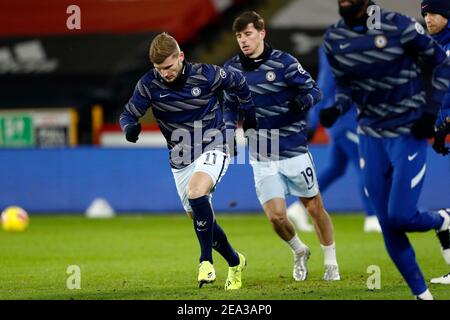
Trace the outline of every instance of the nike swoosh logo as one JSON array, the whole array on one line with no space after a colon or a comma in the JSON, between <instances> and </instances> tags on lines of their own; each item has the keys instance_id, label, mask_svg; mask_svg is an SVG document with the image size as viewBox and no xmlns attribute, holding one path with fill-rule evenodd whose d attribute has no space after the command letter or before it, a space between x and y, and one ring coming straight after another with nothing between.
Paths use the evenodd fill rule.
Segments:
<instances>
[{"instance_id":1,"label":"nike swoosh logo","mask_svg":"<svg viewBox=\"0 0 450 320\"><path fill-rule=\"evenodd\" d=\"M352 43L345 43L347 44L342 44L339 46L341 50L348 48L351 44Z\"/></svg>"},{"instance_id":2,"label":"nike swoosh logo","mask_svg":"<svg viewBox=\"0 0 450 320\"><path fill-rule=\"evenodd\" d=\"M163 94L165 95L161 94L160 93L160 98L163 98L168 96L171 94Z\"/></svg>"},{"instance_id":3,"label":"nike swoosh logo","mask_svg":"<svg viewBox=\"0 0 450 320\"><path fill-rule=\"evenodd\" d=\"M408 161L412 161L417 157L418 153L416 153L412 155L408 155Z\"/></svg>"},{"instance_id":4,"label":"nike swoosh logo","mask_svg":"<svg viewBox=\"0 0 450 320\"><path fill-rule=\"evenodd\" d=\"M196 230L200 232L208 230L206 229L201 229L197 228Z\"/></svg>"},{"instance_id":5,"label":"nike swoosh logo","mask_svg":"<svg viewBox=\"0 0 450 320\"><path fill-rule=\"evenodd\" d=\"M314 186L314 184L309 187L306 188L309 190L311 190Z\"/></svg>"},{"instance_id":6,"label":"nike swoosh logo","mask_svg":"<svg viewBox=\"0 0 450 320\"><path fill-rule=\"evenodd\" d=\"M263 60L264 59L255 59L254 62L259 62Z\"/></svg>"}]
</instances>

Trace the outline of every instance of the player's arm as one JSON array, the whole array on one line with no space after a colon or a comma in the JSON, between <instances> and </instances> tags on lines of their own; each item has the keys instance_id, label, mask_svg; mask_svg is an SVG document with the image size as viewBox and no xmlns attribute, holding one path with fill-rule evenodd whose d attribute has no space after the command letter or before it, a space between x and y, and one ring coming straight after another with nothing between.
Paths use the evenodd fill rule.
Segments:
<instances>
[{"instance_id":1,"label":"player's arm","mask_svg":"<svg viewBox=\"0 0 450 320\"><path fill-rule=\"evenodd\" d=\"M310 129L315 131L319 125L319 115L321 110L330 107L334 105L335 92L336 88L334 77L327 59L323 46L319 47L319 72L317 80L317 83L323 94L323 99L311 109L308 114L308 126Z\"/></svg>"},{"instance_id":2,"label":"player's arm","mask_svg":"<svg viewBox=\"0 0 450 320\"><path fill-rule=\"evenodd\" d=\"M233 130L237 129L238 120L239 116L238 115L239 110L238 109L239 103L237 98L234 93L229 93L225 92L224 95L223 108L224 106L224 118L226 129Z\"/></svg>"},{"instance_id":3,"label":"player's arm","mask_svg":"<svg viewBox=\"0 0 450 320\"><path fill-rule=\"evenodd\" d=\"M443 131L447 130L445 134L448 134L448 129L450 126L450 87L447 92L444 96L442 106L438 113L436 123L436 128L439 130ZM446 78L450 81L450 71L448 75Z\"/></svg>"},{"instance_id":4,"label":"player's arm","mask_svg":"<svg viewBox=\"0 0 450 320\"><path fill-rule=\"evenodd\" d=\"M412 134L418 138L429 138L433 136L434 130L434 126L438 112L444 102L444 98L449 89L450 79L450 60L447 56L443 48L428 35L422 25L411 18L407 23L405 27L400 40L403 44L407 52L414 57L421 58L430 64L434 69L432 80L432 90L431 95L423 115L412 127Z\"/></svg>"},{"instance_id":5,"label":"player's arm","mask_svg":"<svg viewBox=\"0 0 450 320\"><path fill-rule=\"evenodd\" d=\"M450 135L450 93L447 93L444 98L444 103L438 115L434 136L433 149L438 153L444 155L448 155L450 151L450 148L445 145L446 138L449 133Z\"/></svg>"},{"instance_id":6,"label":"player's arm","mask_svg":"<svg viewBox=\"0 0 450 320\"><path fill-rule=\"evenodd\" d=\"M426 32L422 25L413 19L410 19L407 24L400 40L403 44L407 52L414 57L423 59L426 62L434 69L432 81L432 89L431 98L427 106L426 113L436 115L444 100L444 97L448 91L450 80L450 62L443 48L434 40Z\"/></svg>"},{"instance_id":7,"label":"player's arm","mask_svg":"<svg viewBox=\"0 0 450 320\"><path fill-rule=\"evenodd\" d=\"M141 124L137 121L143 116L144 116L151 104L151 99L150 92L148 86L145 82L145 75L138 82L135 88L132 96L129 100L120 116L119 121L121 128L125 132L126 138L129 142L135 143L138 139L139 134L141 130Z\"/></svg>"},{"instance_id":8,"label":"player's arm","mask_svg":"<svg viewBox=\"0 0 450 320\"><path fill-rule=\"evenodd\" d=\"M224 91L225 95L225 110L228 110L228 114L225 121L229 120L230 125L230 119L236 119L232 121L237 121L237 110L242 110L244 117L244 122L243 124L245 132L248 129L256 129L256 121L255 108L249 87L242 73L238 71L234 71L229 69L226 70L217 66L212 66L214 77L212 83L212 90L216 92L219 91Z\"/></svg>"},{"instance_id":9,"label":"player's arm","mask_svg":"<svg viewBox=\"0 0 450 320\"><path fill-rule=\"evenodd\" d=\"M305 112L322 100L322 92L317 84L311 76L293 56L286 54L286 61L288 65L285 71L285 80L288 85L289 86L297 89L298 93L290 103L289 106L290 110L297 112Z\"/></svg>"},{"instance_id":10,"label":"player's arm","mask_svg":"<svg viewBox=\"0 0 450 320\"><path fill-rule=\"evenodd\" d=\"M334 105L331 107L326 107L320 111L320 120L322 124L326 127L330 127L334 124L338 117L346 112L351 109L352 105L352 96L351 87L349 82L345 76L345 73L341 69L340 63L336 60L332 51L332 47L328 40L328 32L325 36L324 45L324 50L326 55L326 59L332 72L335 83L335 88Z\"/></svg>"},{"instance_id":11,"label":"player's arm","mask_svg":"<svg viewBox=\"0 0 450 320\"><path fill-rule=\"evenodd\" d=\"M237 97L235 93L227 91L224 91L223 103L224 111L224 118L226 129L231 132L235 131L237 127L239 116L238 117L239 107L239 102ZM224 70L228 72L228 64L224 64Z\"/></svg>"},{"instance_id":12,"label":"player's arm","mask_svg":"<svg viewBox=\"0 0 450 320\"><path fill-rule=\"evenodd\" d=\"M227 143L229 147L230 153L233 157L237 155L236 131L239 117L239 112L238 108L239 104L238 100L234 93L230 93L224 92L223 111L223 115L225 124L226 132L226 137Z\"/></svg>"},{"instance_id":13,"label":"player's arm","mask_svg":"<svg viewBox=\"0 0 450 320\"><path fill-rule=\"evenodd\" d=\"M436 125L439 126L446 125L448 128L450 125L450 88L448 93L444 96L443 105L439 113ZM449 80L450 78L450 74L448 78Z\"/></svg>"},{"instance_id":14,"label":"player's arm","mask_svg":"<svg viewBox=\"0 0 450 320\"><path fill-rule=\"evenodd\" d=\"M449 91L444 97L442 107L438 115L438 118L436 124L439 127L443 125L445 125L449 126L450 122L450 88ZM448 78L449 80L450 78L450 74Z\"/></svg>"}]
</instances>

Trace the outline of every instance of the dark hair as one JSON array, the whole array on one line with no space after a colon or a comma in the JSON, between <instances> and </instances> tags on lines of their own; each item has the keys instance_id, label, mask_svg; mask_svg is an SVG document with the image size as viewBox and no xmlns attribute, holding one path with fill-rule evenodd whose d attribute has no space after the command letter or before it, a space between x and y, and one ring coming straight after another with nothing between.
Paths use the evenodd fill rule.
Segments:
<instances>
[{"instance_id":1,"label":"dark hair","mask_svg":"<svg viewBox=\"0 0 450 320\"><path fill-rule=\"evenodd\" d=\"M234 20L232 30L233 28L234 33L243 31L247 26L248 24L253 23L254 27L259 31L263 30L265 29L265 25L264 20L259 14L254 11L248 11L243 13Z\"/></svg>"}]
</instances>

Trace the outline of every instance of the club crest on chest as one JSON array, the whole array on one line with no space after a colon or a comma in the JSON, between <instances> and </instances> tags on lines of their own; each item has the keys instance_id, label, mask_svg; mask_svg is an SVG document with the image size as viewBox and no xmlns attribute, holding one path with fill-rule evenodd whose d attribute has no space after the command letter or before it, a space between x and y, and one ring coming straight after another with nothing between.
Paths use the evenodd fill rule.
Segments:
<instances>
[{"instance_id":1,"label":"club crest on chest","mask_svg":"<svg viewBox=\"0 0 450 320\"><path fill-rule=\"evenodd\" d=\"M271 82L275 80L276 78L276 74L272 71L268 71L266 74L266 80Z\"/></svg>"},{"instance_id":2,"label":"club crest on chest","mask_svg":"<svg viewBox=\"0 0 450 320\"><path fill-rule=\"evenodd\" d=\"M386 47L388 42L387 37L383 35L379 35L375 37L374 42L376 47L380 49L382 49Z\"/></svg>"}]
</instances>

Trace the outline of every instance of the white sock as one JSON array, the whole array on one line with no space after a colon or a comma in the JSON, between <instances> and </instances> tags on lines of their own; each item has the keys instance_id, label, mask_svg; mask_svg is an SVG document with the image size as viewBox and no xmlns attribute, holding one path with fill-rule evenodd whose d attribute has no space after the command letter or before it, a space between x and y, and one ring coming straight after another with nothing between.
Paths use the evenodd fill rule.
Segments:
<instances>
[{"instance_id":1,"label":"white sock","mask_svg":"<svg viewBox=\"0 0 450 320\"><path fill-rule=\"evenodd\" d=\"M427 289L426 291L421 294L419 294L416 298L419 300L434 300L434 299L430 291Z\"/></svg>"},{"instance_id":2,"label":"white sock","mask_svg":"<svg viewBox=\"0 0 450 320\"><path fill-rule=\"evenodd\" d=\"M439 213L444 219L444 221L440 229L439 228L439 232L444 231L448 229L449 229L450 223L450 218L448 214L442 210L440 210Z\"/></svg>"},{"instance_id":3,"label":"white sock","mask_svg":"<svg viewBox=\"0 0 450 320\"><path fill-rule=\"evenodd\" d=\"M332 244L327 246L323 245L320 246L322 247L324 254L324 264L327 265L337 265L336 252L335 243Z\"/></svg>"},{"instance_id":4,"label":"white sock","mask_svg":"<svg viewBox=\"0 0 450 320\"><path fill-rule=\"evenodd\" d=\"M295 254L300 254L306 251L306 245L301 241L297 235L296 233L293 238L290 240L285 242L290 246L290 247Z\"/></svg>"}]
</instances>

